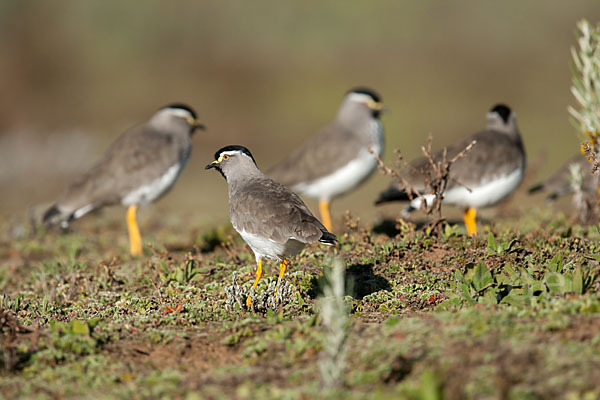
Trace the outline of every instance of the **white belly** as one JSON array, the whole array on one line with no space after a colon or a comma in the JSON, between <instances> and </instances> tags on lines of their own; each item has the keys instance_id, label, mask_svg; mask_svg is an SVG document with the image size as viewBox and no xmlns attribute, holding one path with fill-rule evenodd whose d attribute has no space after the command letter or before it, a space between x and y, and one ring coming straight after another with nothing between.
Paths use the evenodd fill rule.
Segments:
<instances>
[{"instance_id":1,"label":"white belly","mask_svg":"<svg viewBox=\"0 0 600 400\"><path fill-rule=\"evenodd\" d=\"M460 207L467 207L482 208L494 205L506 197L516 189L522 181L524 174L524 169L519 169L506 176L496 178L484 184L474 188L469 191L465 186L457 186L445 192L444 195L443 203ZM420 208L421 202L420 198L415 198L411 203L411 207L416 208ZM423 195L429 204L433 199L434 195Z\"/></svg>"},{"instance_id":2,"label":"white belly","mask_svg":"<svg viewBox=\"0 0 600 400\"><path fill-rule=\"evenodd\" d=\"M290 239L284 243L277 242L269 239L263 238L253 234L243 231L237 231L254 252L257 261L264 258L272 259L280 261L284 258L292 257L299 253L305 246L305 244L294 239Z\"/></svg>"},{"instance_id":3,"label":"white belly","mask_svg":"<svg viewBox=\"0 0 600 400\"><path fill-rule=\"evenodd\" d=\"M358 157L333 173L310 183L304 183L293 186L292 190L314 198L329 200L351 190L363 181L376 169L377 165L374 155L365 150L360 153Z\"/></svg>"},{"instance_id":4,"label":"white belly","mask_svg":"<svg viewBox=\"0 0 600 400\"><path fill-rule=\"evenodd\" d=\"M122 198L121 203L126 206L135 205L142 205L151 203L171 188L179 175L183 167L183 163L177 163L169 168L161 177L147 184L140 187Z\"/></svg>"},{"instance_id":5,"label":"white belly","mask_svg":"<svg viewBox=\"0 0 600 400\"><path fill-rule=\"evenodd\" d=\"M316 180L309 183L303 183L293 186L292 190L310 197L325 200L330 200L351 190L368 178L377 168L377 162L374 155L366 148L362 148L357 157L342 167L331 174ZM371 123L369 135L371 142L371 147L376 154L381 158L384 148L383 128L380 120L374 119Z\"/></svg>"}]
</instances>

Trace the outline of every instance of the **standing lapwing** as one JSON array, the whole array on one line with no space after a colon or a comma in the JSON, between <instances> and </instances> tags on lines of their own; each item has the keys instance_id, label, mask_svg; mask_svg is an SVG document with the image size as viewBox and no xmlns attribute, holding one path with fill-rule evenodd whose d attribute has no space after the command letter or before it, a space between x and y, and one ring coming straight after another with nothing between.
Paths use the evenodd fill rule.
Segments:
<instances>
[{"instance_id":1,"label":"standing lapwing","mask_svg":"<svg viewBox=\"0 0 600 400\"><path fill-rule=\"evenodd\" d=\"M334 245L337 237L328 231L324 226L310 211L303 201L293 192L263 174L259 169L250 151L242 146L231 145L222 148L215 153L215 160L206 166L205 169L216 168L226 180L228 185L229 211L232 225L254 252L257 264L256 278L253 285L255 289L262 275L262 260L266 258L280 261L280 272L277 284L278 288L288 265L288 259L294 257L308 244L319 242L328 245ZM249 308L253 300L248 296L246 303Z\"/></svg>"},{"instance_id":2,"label":"standing lapwing","mask_svg":"<svg viewBox=\"0 0 600 400\"><path fill-rule=\"evenodd\" d=\"M587 193L597 193L598 189L598 177L593 172L593 165L584 154L578 154L563 165L552 175L544 181L533 186L528 189L530 194L541 191L546 193L546 197L548 201L552 201L562 196L573 193L577 190Z\"/></svg>"},{"instance_id":3,"label":"standing lapwing","mask_svg":"<svg viewBox=\"0 0 600 400\"><path fill-rule=\"evenodd\" d=\"M296 192L319 200L319 206L321 217L326 228L331 231L332 225L329 207L331 200L348 192L367 179L377 169L377 162L374 154L370 150L381 157L384 150L383 126L379 118L383 108L380 97L375 91L365 88L355 88L348 92L344 98L334 121L323 128L302 146L294 151L288 158L268 170L266 174Z\"/></svg>"},{"instance_id":4,"label":"standing lapwing","mask_svg":"<svg viewBox=\"0 0 600 400\"><path fill-rule=\"evenodd\" d=\"M131 255L138 256L142 254L142 242L136 219L137 207L155 201L170 190L188 160L192 147L191 136L196 129L204 129L203 125L198 122L196 113L188 106L181 104L172 104L158 110L148 121L126 131L112 144L97 163L70 186L54 205L47 210L43 217L45 223L59 222L65 228L70 221L81 217L91 211L102 207L119 203L127 207L127 222L129 234Z\"/></svg>"},{"instance_id":5,"label":"standing lapwing","mask_svg":"<svg viewBox=\"0 0 600 400\"><path fill-rule=\"evenodd\" d=\"M520 133L517 126L515 113L506 105L498 104L487 114L487 125L486 129L471 136L459 143L447 148L447 158L450 159L466 148L473 140L477 143L464 156L451 165L446 189L443 195L443 203L464 208L463 216L468 235L472 236L477 234L476 223L476 209L491 206L501 201L515 190L522 181L526 165L526 156ZM430 162L423 157L410 162L410 168L402 176L414 188L423 194L427 202L433 201L433 195L427 194L424 186L425 172ZM394 183L385 191L380 194L376 204L392 201L410 201L407 191L398 183ZM409 212L421 207L421 199L416 196L405 211ZM435 160L441 159L441 151L434 155Z\"/></svg>"}]
</instances>

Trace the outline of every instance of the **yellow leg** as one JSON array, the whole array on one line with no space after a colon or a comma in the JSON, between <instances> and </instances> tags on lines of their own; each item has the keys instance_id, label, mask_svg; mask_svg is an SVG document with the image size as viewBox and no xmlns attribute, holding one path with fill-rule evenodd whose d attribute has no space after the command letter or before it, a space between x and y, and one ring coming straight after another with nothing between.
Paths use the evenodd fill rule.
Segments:
<instances>
[{"instance_id":1,"label":"yellow leg","mask_svg":"<svg viewBox=\"0 0 600 400\"><path fill-rule=\"evenodd\" d=\"M286 271L288 264L287 260L284 259L282 263L280 265L280 272L278 280L276 286L276 290L275 295L279 294L278 293L278 288L283 277Z\"/></svg>"},{"instance_id":2,"label":"yellow leg","mask_svg":"<svg viewBox=\"0 0 600 400\"><path fill-rule=\"evenodd\" d=\"M465 225L467 230L467 234L471 237L477 235L476 218L476 209L471 207L470 207L466 209L465 210L463 216Z\"/></svg>"},{"instance_id":3,"label":"yellow leg","mask_svg":"<svg viewBox=\"0 0 600 400\"><path fill-rule=\"evenodd\" d=\"M319 208L322 221L323 224L327 230L331 232L332 230L332 225L330 212L329 201L327 200L320 200L319 203Z\"/></svg>"},{"instance_id":4,"label":"yellow leg","mask_svg":"<svg viewBox=\"0 0 600 400\"><path fill-rule=\"evenodd\" d=\"M253 288L256 289L258 283L262 275L262 265L261 260L258 260L255 280L253 284ZM252 300L251 296L248 296L246 302L248 308L250 308L252 304Z\"/></svg>"},{"instance_id":5,"label":"yellow leg","mask_svg":"<svg viewBox=\"0 0 600 400\"><path fill-rule=\"evenodd\" d=\"M142 242L140 233L138 225L136 219L137 205L131 205L127 211L127 223L129 235L130 243L130 252L132 256L141 256L142 252Z\"/></svg>"}]
</instances>

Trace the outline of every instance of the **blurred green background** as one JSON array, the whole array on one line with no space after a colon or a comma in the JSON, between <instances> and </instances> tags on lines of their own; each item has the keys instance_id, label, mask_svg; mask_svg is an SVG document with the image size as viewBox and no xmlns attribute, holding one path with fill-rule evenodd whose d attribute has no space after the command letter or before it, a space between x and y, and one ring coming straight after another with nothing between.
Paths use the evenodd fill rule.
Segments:
<instances>
[{"instance_id":1,"label":"blurred green background","mask_svg":"<svg viewBox=\"0 0 600 400\"><path fill-rule=\"evenodd\" d=\"M408 160L420 155L420 147L431 132L436 149L483 127L487 110L496 102L506 102L517 112L529 159L528 177L511 203L524 207L533 202L524 193L524 188L551 171L578 151L578 138L565 108L574 102L570 93L570 47L575 44L575 23L583 17L594 23L600 20L600 0L477 1L299 1L295 2L259 1L171 2L152 0L142 2L73 0L59 2L19 0L3 0L0 4L0 185L2 189L1 216L24 216L29 205L41 209L51 203L77 174L91 165L123 130L149 117L158 107L179 100L194 106L209 130L194 137L194 148L190 162L171 193L142 214L142 220L158 219L160 214L192 219L197 224L223 222L227 215L226 186L220 175L202 170L217 148L227 144L243 144L250 148L263 169L275 164L333 117L344 93L355 85L368 85L379 91L390 112L384 116L387 161L391 161L393 148L399 148ZM358 190L334 203L333 214L339 218L345 208L367 220L397 213L399 205L372 208L373 197L388 184L388 178L378 175Z\"/></svg>"}]
</instances>

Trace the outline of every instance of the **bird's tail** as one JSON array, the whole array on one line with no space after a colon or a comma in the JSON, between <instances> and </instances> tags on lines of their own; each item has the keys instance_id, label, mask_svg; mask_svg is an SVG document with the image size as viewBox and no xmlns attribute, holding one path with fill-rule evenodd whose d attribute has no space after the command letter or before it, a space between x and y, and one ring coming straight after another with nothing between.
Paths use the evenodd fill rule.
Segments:
<instances>
[{"instance_id":1,"label":"bird's tail","mask_svg":"<svg viewBox=\"0 0 600 400\"><path fill-rule=\"evenodd\" d=\"M539 183L537 184L532 186L528 189L528 193L530 194L535 193L539 191L543 190L545 185L543 183Z\"/></svg>"},{"instance_id":2,"label":"bird's tail","mask_svg":"<svg viewBox=\"0 0 600 400\"><path fill-rule=\"evenodd\" d=\"M61 227L67 227L69 222L72 218L73 213L63 211L59 208L57 204L54 204L45 212L42 218L42 222L47 225L51 225L60 223Z\"/></svg>"},{"instance_id":3,"label":"bird's tail","mask_svg":"<svg viewBox=\"0 0 600 400\"><path fill-rule=\"evenodd\" d=\"M336 245L337 243L337 239L336 235L332 233L327 231L323 231L323 234L319 240L319 242L328 245Z\"/></svg>"},{"instance_id":4,"label":"bird's tail","mask_svg":"<svg viewBox=\"0 0 600 400\"><path fill-rule=\"evenodd\" d=\"M546 201L548 202L552 202L554 201L561 196L566 194L570 192L570 190L555 190L555 191L548 193L546 197ZM546 190L547 188L544 183L540 183L535 185L528 188L528 193L531 194L536 193L540 191Z\"/></svg>"},{"instance_id":5,"label":"bird's tail","mask_svg":"<svg viewBox=\"0 0 600 400\"><path fill-rule=\"evenodd\" d=\"M410 199L407 192L402 189L398 189L394 187L389 187L388 189L380 193L375 203L377 205L388 202L395 201L409 201Z\"/></svg>"}]
</instances>

